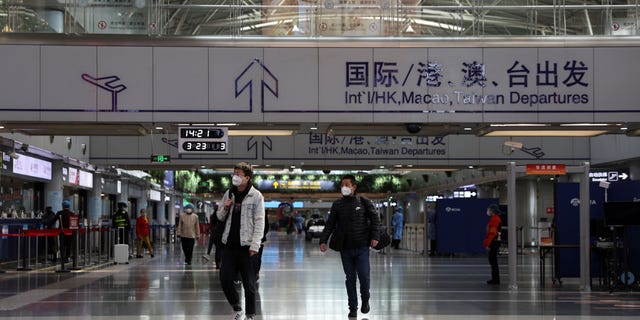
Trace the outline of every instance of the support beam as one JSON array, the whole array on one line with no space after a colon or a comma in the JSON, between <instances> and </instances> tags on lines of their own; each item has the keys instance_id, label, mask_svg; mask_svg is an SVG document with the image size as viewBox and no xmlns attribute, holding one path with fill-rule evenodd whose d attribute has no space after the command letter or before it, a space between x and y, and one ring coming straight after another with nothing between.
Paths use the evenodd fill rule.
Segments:
<instances>
[{"instance_id":1,"label":"support beam","mask_svg":"<svg viewBox=\"0 0 640 320\"><path fill-rule=\"evenodd\" d=\"M507 211L508 219L508 247L509 255L508 259L509 277L509 290L518 290L517 279L517 246L516 227L517 223L516 218L516 166L515 162L509 162L507 165L507 181L508 207Z\"/></svg>"},{"instance_id":2,"label":"support beam","mask_svg":"<svg viewBox=\"0 0 640 320\"><path fill-rule=\"evenodd\" d=\"M590 281L590 219L590 179L589 177L590 163L586 161L583 165L583 175L580 182L580 217L579 221L580 227L580 240L579 244L580 248L580 289L587 292L591 292Z\"/></svg>"}]
</instances>

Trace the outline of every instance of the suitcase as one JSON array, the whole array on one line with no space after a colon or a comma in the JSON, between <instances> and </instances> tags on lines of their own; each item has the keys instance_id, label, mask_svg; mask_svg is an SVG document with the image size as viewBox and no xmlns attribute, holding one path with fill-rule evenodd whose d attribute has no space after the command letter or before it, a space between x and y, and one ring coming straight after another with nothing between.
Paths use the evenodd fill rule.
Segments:
<instances>
[{"instance_id":1,"label":"suitcase","mask_svg":"<svg viewBox=\"0 0 640 320\"><path fill-rule=\"evenodd\" d=\"M119 264L129 264L129 244L119 243L114 245L114 263ZM124 238L125 230L124 228L118 228L117 230L116 239L121 239L116 242L124 242Z\"/></svg>"},{"instance_id":2,"label":"suitcase","mask_svg":"<svg viewBox=\"0 0 640 320\"><path fill-rule=\"evenodd\" d=\"M117 264L128 264L129 262L129 246L126 244L116 244L114 247L114 262Z\"/></svg>"}]
</instances>

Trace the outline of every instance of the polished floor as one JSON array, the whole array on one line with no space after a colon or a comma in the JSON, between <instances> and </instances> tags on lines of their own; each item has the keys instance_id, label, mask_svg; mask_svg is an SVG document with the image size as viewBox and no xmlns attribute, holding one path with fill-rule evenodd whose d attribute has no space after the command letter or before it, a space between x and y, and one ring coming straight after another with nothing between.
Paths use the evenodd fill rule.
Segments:
<instances>
[{"instance_id":1,"label":"polished floor","mask_svg":"<svg viewBox=\"0 0 640 320\"><path fill-rule=\"evenodd\" d=\"M601 291L581 292L571 279L564 279L562 286L547 285L545 289L539 286L537 254L519 256L519 289L511 292L506 285L492 286L485 284L489 270L485 257L426 257L401 250L383 254L371 252L372 277L371 312L365 315L359 314L358 319L559 319L637 319L640 315L640 293L636 291ZM231 319L231 310L220 287L218 274L213 265L199 258L205 250L203 242L197 246L193 265L185 267L179 245L158 245L155 258L132 259L130 264L101 266L94 269L69 273L55 273L54 268L28 272L11 270L0 275L0 319ZM347 319L347 302L343 273L338 255L334 252L320 253L316 239L310 244L302 236L271 233L265 249L259 286L258 319ZM503 283L508 283L506 259L501 258Z\"/></svg>"}]
</instances>

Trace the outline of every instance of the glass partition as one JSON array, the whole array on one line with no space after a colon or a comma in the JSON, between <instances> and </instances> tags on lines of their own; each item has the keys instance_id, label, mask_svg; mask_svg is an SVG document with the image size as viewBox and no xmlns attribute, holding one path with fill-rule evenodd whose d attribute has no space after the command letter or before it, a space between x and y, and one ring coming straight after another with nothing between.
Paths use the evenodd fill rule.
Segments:
<instances>
[{"instance_id":1,"label":"glass partition","mask_svg":"<svg viewBox=\"0 0 640 320\"><path fill-rule=\"evenodd\" d=\"M634 36L638 34L640 5L637 0L394 0L139 0L0 0L0 26L3 33L127 34L147 35L155 37L184 36L269 37L459 37L497 36Z\"/></svg>"}]
</instances>

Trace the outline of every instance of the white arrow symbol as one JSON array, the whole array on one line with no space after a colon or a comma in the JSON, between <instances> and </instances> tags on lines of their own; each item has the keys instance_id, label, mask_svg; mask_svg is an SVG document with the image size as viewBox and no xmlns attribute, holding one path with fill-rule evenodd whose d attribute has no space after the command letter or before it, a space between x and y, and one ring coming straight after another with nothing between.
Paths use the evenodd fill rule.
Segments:
<instances>
[{"instance_id":1,"label":"white arrow symbol","mask_svg":"<svg viewBox=\"0 0 640 320\"><path fill-rule=\"evenodd\" d=\"M625 173L620 173L619 176L622 180L626 180L628 177L629 176Z\"/></svg>"}]
</instances>

